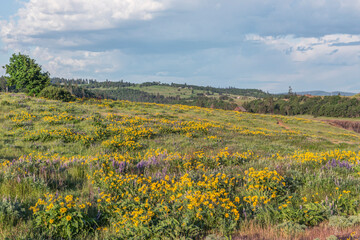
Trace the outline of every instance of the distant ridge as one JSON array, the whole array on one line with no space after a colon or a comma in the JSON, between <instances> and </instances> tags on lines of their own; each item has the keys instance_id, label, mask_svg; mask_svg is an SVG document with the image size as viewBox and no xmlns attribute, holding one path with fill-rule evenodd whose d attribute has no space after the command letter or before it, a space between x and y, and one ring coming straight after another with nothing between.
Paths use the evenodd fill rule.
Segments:
<instances>
[{"instance_id":1,"label":"distant ridge","mask_svg":"<svg viewBox=\"0 0 360 240\"><path fill-rule=\"evenodd\" d=\"M356 95L356 93L346 92L339 91L329 92L317 90L313 91L294 92L298 95L305 95L322 96L332 96L340 94L342 96L351 96ZM281 95L286 94L288 93L281 93Z\"/></svg>"}]
</instances>

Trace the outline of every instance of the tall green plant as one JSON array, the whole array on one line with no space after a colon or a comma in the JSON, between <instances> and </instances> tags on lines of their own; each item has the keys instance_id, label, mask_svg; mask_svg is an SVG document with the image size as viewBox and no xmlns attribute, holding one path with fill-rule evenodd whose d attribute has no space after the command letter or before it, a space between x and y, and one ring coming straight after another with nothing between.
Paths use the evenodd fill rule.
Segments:
<instances>
[{"instance_id":1,"label":"tall green plant","mask_svg":"<svg viewBox=\"0 0 360 240\"><path fill-rule=\"evenodd\" d=\"M10 63L2 67L6 70L6 73L10 76L6 76L8 86L15 86L19 90L27 92L28 95L37 95L44 88L50 83L49 72L42 72L41 65L37 64L35 60L24 54L19 53L17 54L13 54L10 58Z\"/></svg>"}]
</instances>

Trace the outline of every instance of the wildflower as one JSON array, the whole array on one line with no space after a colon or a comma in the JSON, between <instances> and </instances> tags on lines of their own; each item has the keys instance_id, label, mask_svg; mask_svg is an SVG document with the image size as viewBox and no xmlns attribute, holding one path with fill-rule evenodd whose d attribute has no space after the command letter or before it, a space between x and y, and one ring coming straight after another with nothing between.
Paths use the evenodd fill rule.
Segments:
<instances>
[{"instance_id":1,"label":"wildflower","mask_svg":"<svg viewBox=\"0 0 360 240\"><path fill-rule=\"evenodd\" d=\"M63 213L67 212L67 208L62 208L61 207L60 212Z\"/></svg>"}]
</instances>

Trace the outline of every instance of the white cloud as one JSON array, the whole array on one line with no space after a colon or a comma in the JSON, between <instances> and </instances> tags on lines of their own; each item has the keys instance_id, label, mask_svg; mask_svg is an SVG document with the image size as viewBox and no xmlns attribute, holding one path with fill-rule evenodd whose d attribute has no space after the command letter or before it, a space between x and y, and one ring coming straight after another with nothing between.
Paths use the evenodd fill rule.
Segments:
<instances>
[{"instance_id":1,"label":"white cloud","mask_svg":"<svg viewBox=\"0 0 360 240\"><path fill-rule=\"evenodd\" d=\"M16 17L8 21L1 21L1 36L4 42L8 44L13 44L17 42L28 42L32 40L32 36L50 32L73 31L97 30L113 28L120 24L125 20L148 20L153 18L154 14L166 8L166 2L158 0L64 0L31 0L23 5L25 6L17 11Z\"/></svg>"},{"instance_id":2,"label":"white cloud","mask_svg":"<svg viewBox=\"0 0 360 240\"><path fill-rule=\"evenodd\" d=\"M64 51L52 50L45 48L37 47L30 51L24 52L34 58L39 62L43 63L43 67L44 71L49 71L52 76L70 77L69 78L75 77L76 73L78 73L78 77L85 77L80 75L85 73L92 76L96 75L101 76L104 74L110 73L121 70L124 66L123 61L124 56L119 50L115 50L102 52L80 51Z\"/></svg>"},{"instance_id":3,"label":"white cloud","mask_svg":"<svg viewBox=\"0 0 360 240\"><path fill-rule=\"evenodd\" d=\"M360 35L340 34L332 34L317 38L315 37L294 37L293 35L283 36L270 36L248 35L244 38L248 41L253 41L263 43L273 48L291 56L293 61L304 62L308 62L322 64L350 64L350 65L359 63L360 49Z\"/></svg>"},{"instance_id":4,"label":"white cloud","mask_svg":"<svg viewBox=\"0 0 360 240\"><path fill-rule=\"evenodd\" d=\"M290 84L296 89L302 84L309 89L313 86L323 86L326 81L333 81L335 85L338 78L347 79L350 87L351 80L359 77L360 53L360 26L353 23L360 22L360 0L270 0L266 1L260 0L245 1L241 0L92 0L21 0L26 2L16 15L6 21L0 22L0 35L5 49L9 52L24 52L37 60L52 76L75 77L87 77L131 80L178 81L196 84L220 86L255 87L269 90L282 89L286 91ZM318 81L317 85L309 81ZM359 85L353 86L360 89Z\"/></svg>"}]
</instances>

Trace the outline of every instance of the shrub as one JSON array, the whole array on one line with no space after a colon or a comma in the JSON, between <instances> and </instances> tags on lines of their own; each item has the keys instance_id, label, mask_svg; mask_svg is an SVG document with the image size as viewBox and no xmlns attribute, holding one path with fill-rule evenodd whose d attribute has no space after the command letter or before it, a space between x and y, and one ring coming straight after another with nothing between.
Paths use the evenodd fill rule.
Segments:
<instances>
[{"instance_id":1,"label":"shrub","mask_svg":"<svg viewBox=\"0 0 360 240\"><path fill-rule=\"evenodd\" d=\"M11 199L3 198L0 202L0 222L3 223L10 225L16 225L18 221L22 218L24 218L26 214L25 210L21 205L16 199L12 201Z\"/></svg>"},{"instance_id":2,"label":"shrub","mask_svg":"<svg viewBox=\"0 0 360 240\"><path fill-rule=\"evenodd\" d=\"M327 236L326 240L338 240L338 238L334 235L332 235L328 237Z\"/></svg>"},{"instance_id":3,"label":"shrub","mask_svg":"<svg viewBox=\"0 0 360 240\"><path fill-rule=\"evenodd\" d=\"M45 88L40 92L39 96L42 97L55 100L61 100L65 102L67 102L71 101L75 99L68 90L65 89L61 87L49 86Z\"/></svg>"},{"instance_id":4,"label":"shrub","mask_svg":"<svg viewBox=\"0 0 360 240\"><path fill-rule=\"evenodd\" d=\"M329 219L329 225L335 227L343 228L352 227L360 224L360 216L351 216L347 217L343 216L331 216Z\"/></svg>"},{"instance_id":5,"label":"shrub","mask_svg":"<svg viewBox=\"0 0 360 240\"><path fill-rule=\"evenodd\" d=\"M278 225L277 226L278 229L285 232L285 233L290 235L293 236L297 235L304 232L307 226L292 222L285 222Z\"/></svg>"},{"instance_id":6,"label":"shrub","mask_svg":"<svg viewBox=\"0 0 360 240\"><path fill-rule=\"evenodd\" d=\"M92 231L96 225L95 219L90 216L90 208L92 204L91 202L81 203L78 198L74 199L73 195L68 195L64 198L60 196L55 196L52 194L45 194L45 198L44 200L40 198L36 204L30 208L35 216L34 227L41 232L51 237L59 238L72 238L84 232Z\"/></svg>"},{"instance_id":7,"label":"shrub","mask_svg":"<svg viewBox=\"0 0 360 240\"><path fill-rule=\"evenodd\" d=\"M3 106L7 106L11 105L10 102L9 102L5 100L4 100L2 101L1 102L2 107Z\"/></svg>"}]
</instances>

